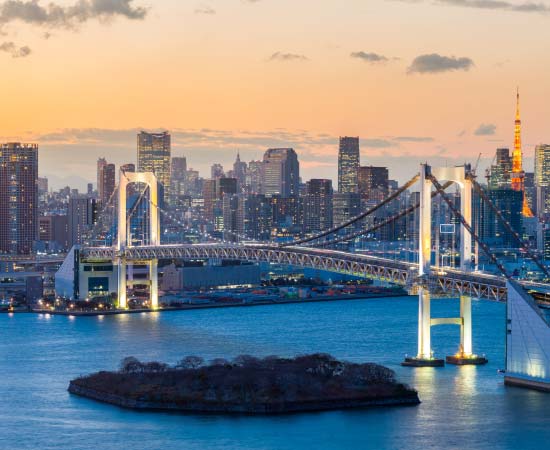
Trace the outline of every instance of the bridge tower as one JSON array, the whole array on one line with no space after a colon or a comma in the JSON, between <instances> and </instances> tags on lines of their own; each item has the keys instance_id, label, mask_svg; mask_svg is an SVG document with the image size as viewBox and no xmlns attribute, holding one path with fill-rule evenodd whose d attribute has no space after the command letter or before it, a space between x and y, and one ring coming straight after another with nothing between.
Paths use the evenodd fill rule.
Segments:
<instances>
[{"instance_id":1,"label":"bridge tower","mask_svg":"<svg viewBox=\"0 0 550 450\"><path fill-rule=\"evenodd\" d=\"M469 177L470 165L451 167L433 168L426 164L422 164L420 174L419 265L418 291L419 301L418 330L418 352L415 358L406 358L402 365L413 366L428 366L435 367L444 365L444 360L434 358L431 346L431 327L436 325L451 324L460 325L460 343L459 350L456 355L447 357L447 362L457 364L479 364L483 363L484 358L478 358L472 351L471 298L467 296L460 296L460 318L431 318L431 278L432 228L432 187L431 174L438 180L452 181L459 186L461 201L461 213L468 224L472 224L472 182ZM471 237L465 227L460 225L460 243L461 269L465 271L471 270L471 260L472 254Z\"/></svg>"},{"instance_id":2,"label":"bridge tower","mask_svg":"<svg viewBox=\"0 0 550 450\"><path fill-rule=\"evenodd\" d=\"M149 188L149 228L150 232L149 245L160 245L160 212L158 206L158 183L155 174L151 172L124 172L121 168L119 182L118 223L118 236L117 245L118 255L117 259L118 273L118 294L119 308L127 308L127 261L123 255L126 248L133 244L128 240L129 232L129 224L127 214L127 188L129 184L136 183L143 183ZM158 259L143 261L148 265L149 271L150 295L151 309L158 309Z\"/></svg>"}]
</instances>

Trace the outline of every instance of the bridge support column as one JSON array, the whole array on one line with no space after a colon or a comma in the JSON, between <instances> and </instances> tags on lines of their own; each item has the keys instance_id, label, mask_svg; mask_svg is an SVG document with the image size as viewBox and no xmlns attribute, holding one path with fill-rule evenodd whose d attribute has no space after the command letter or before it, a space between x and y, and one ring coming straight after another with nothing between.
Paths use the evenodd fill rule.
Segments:
<instances>
[{"instance_id":1,"label":"bridge support column","mask_svg":"<svg viewBox=\"0 0 550 450\"><path fill-rule=\"evenodd\" d=\"M462 295L460 298L460 316L461 321L460 328L460 344L459 351L454 355L446 357L446 362L451 364L460 365L480 365L485 364L489 361L483 356L478 356L473 353L472 334L471 305L471 296Z\"/></svg>"},{"instance_id":2,"label":"bridge support column","mask_svg":"<svg viewBox=\"0 0 550 450\"><path fill-rule=\"evenodd\" d=\"M154 259L149 262L149 268L150 290L150 295L151 309L158 309L159 304L158 297L158 259Z\"/></svg>"},{"instance_id":3,"label":"bridge support column","mask_svg":"<svg viewBox=\"0 0 550 450\"><path fill-rule=\"evenodd\" d=\"M418 353L416 357L407 357L402 364L403 366L420 367L439 367L444 365L444 361L433 357L431 346L431 296L428 288L421 286L418 293L419 299L418 332Z\"/></svg>"},{"instance_id":4,"label":"bridge support column","mask_svg":"<svg viewBox=\"0 0 550 450\"><path fill-rule=\"evenodd\" d=\"M126 273L127 269L126 260L123 258L119 258L118 261L118 309L127 309L127 286Z\"/></svg>"}]
</instances>

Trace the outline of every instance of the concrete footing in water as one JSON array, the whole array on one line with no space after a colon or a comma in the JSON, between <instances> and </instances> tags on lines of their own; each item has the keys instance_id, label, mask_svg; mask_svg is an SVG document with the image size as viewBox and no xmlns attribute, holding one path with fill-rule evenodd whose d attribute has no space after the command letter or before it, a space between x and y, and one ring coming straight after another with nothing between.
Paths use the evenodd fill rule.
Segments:
<instances>
[{"instance_id":1,"label":"concrete footing in water","mask_svg":"<svg viewBox=\"0 0 550 450\"><path fill-rule=\"evenodd\" d=\"M461 356L453 355L446 357L446 362L450 364L459 365L483 365L488 363L488 359L482 356L473 355L471 356Z\"/></svg>"},{"instance_id":2,"label":"concrete footing in water","mask_svg":"<svg viewBox=\"0 0 550 450\"><path fill-rule=\"evenodd\" d=\"M439 359L433 358L427 359L415 358L407 357L401 364L402 366L415 367L442 367L446 364L443 359Z\"/></svg>"}]
</instances>

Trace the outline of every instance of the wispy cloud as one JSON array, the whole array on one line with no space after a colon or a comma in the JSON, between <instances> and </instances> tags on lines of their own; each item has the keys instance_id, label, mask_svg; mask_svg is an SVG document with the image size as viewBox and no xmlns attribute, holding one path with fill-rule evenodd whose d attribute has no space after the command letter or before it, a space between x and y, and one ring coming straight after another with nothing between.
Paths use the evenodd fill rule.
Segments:
<instances>
[{"instance_id":1,"label":"wispy cloud","mask_svg":"<svg viewBox=\"0 0 550 450\"><path fill-rule=\"evenodd\" d=\"M216 14L216 10L211 7L207 5L203 5L196 8L194 11L195 14L214 15Z\"/></svg>"},{"instance_id":2,"label":"wispy cloud","mask_svg":"<svg viewBox=\"0 0 550 450\"><path fill-rule=\"evenodd\" d=\"M14 42L8 41L0 44L0 51L9 53L14 58L18 58L25 57L31 54L31 49L27 46L18 47Z\"/></svg>"},{"instance_id":3,"label":"wispy cloud","mask_svg":"<svg viewBox=\"0 0 550 450\"><path fill-rule=\"evenodd\" d=\"M428 142L433 142L434 138L430 137L420 136L400 136L393 138L394 141L401 142L409 142L413 143Z\"/></svg>"},{"instance_id":4,"label":"wispy cloud","mask_svg":"<svg viewBox=\"0 0 550 450\"><path fill-rule=\"evenodd\" d=\"M269 61L282 61L286 62L291 61L307 61L308 59L305 55L292 53L288 53L280 52L279 51L274 53L270 56Z\"/></svg>"},{"instance_id":5,"label":"wispy cloud","mask_svg":"<svg viewBox=\"0 0 550 450\"><path fill-rule=\"evenodd\" d=\"M353 52L349 55L353 58L361 60L365 62L372 63L384 63L390 60L389 58L383 55L372 52L357 51L359 52Z\"/></svg>"},{"instance_id":6,"label":"wispy cloud","mask_svg":"<svg viewBox=\"0 0 550 450\"><path fill-rule=\"evenodd\" d=\"M474 135L479 136L487 136L494 135L496 131L496 125L492 124L482 124L474 131Z\"/></svg>"},{"instance_id":7,"label":"wispy cloud","mask_svg":"<svg viewBox=\"0 0 550 450\"><path fill-rule=\"evenodd\" d=\"M550 5L542 2L525 1L516 3L505 0L430 0L389 0L392 1L398 1L406 3L431 3L436 5L460 7L476 9L495 10L516 12L529 13L550 13Z\"/></svg>"},{"instance_id":8,"label":"wispy cloud","mask_svg":"<svg viewBox=\"0 0 550 450\"><path fill-rule=\"evenodd\" d=\"M436 53L426 54L416 57L412 62L407 71L407 73L412 74L417 73L421 74L432 73L439 73L458 70L467 71L471 69L474 65L473 60L467 57L442 56Z\"/></svg>"}]
</instances>

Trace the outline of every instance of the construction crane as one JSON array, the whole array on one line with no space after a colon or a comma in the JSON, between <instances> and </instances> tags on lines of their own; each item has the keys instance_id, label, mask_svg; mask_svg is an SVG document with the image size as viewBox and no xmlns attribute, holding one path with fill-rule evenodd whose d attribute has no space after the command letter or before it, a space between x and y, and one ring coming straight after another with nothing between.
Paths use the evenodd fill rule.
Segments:
<instances>
[{"instance_id":1,"label":"construction crane","mask_svg":"<svg viewBox=\"0 0 550 450\"><path fill-rule=\"evenodd\" d=\"M475 176L477 169L479 165L480 159L482 155L482 153L480 152L477 159L476 163L474 167L471 171L471 173Z\"/></svg>"}]
</instances>

